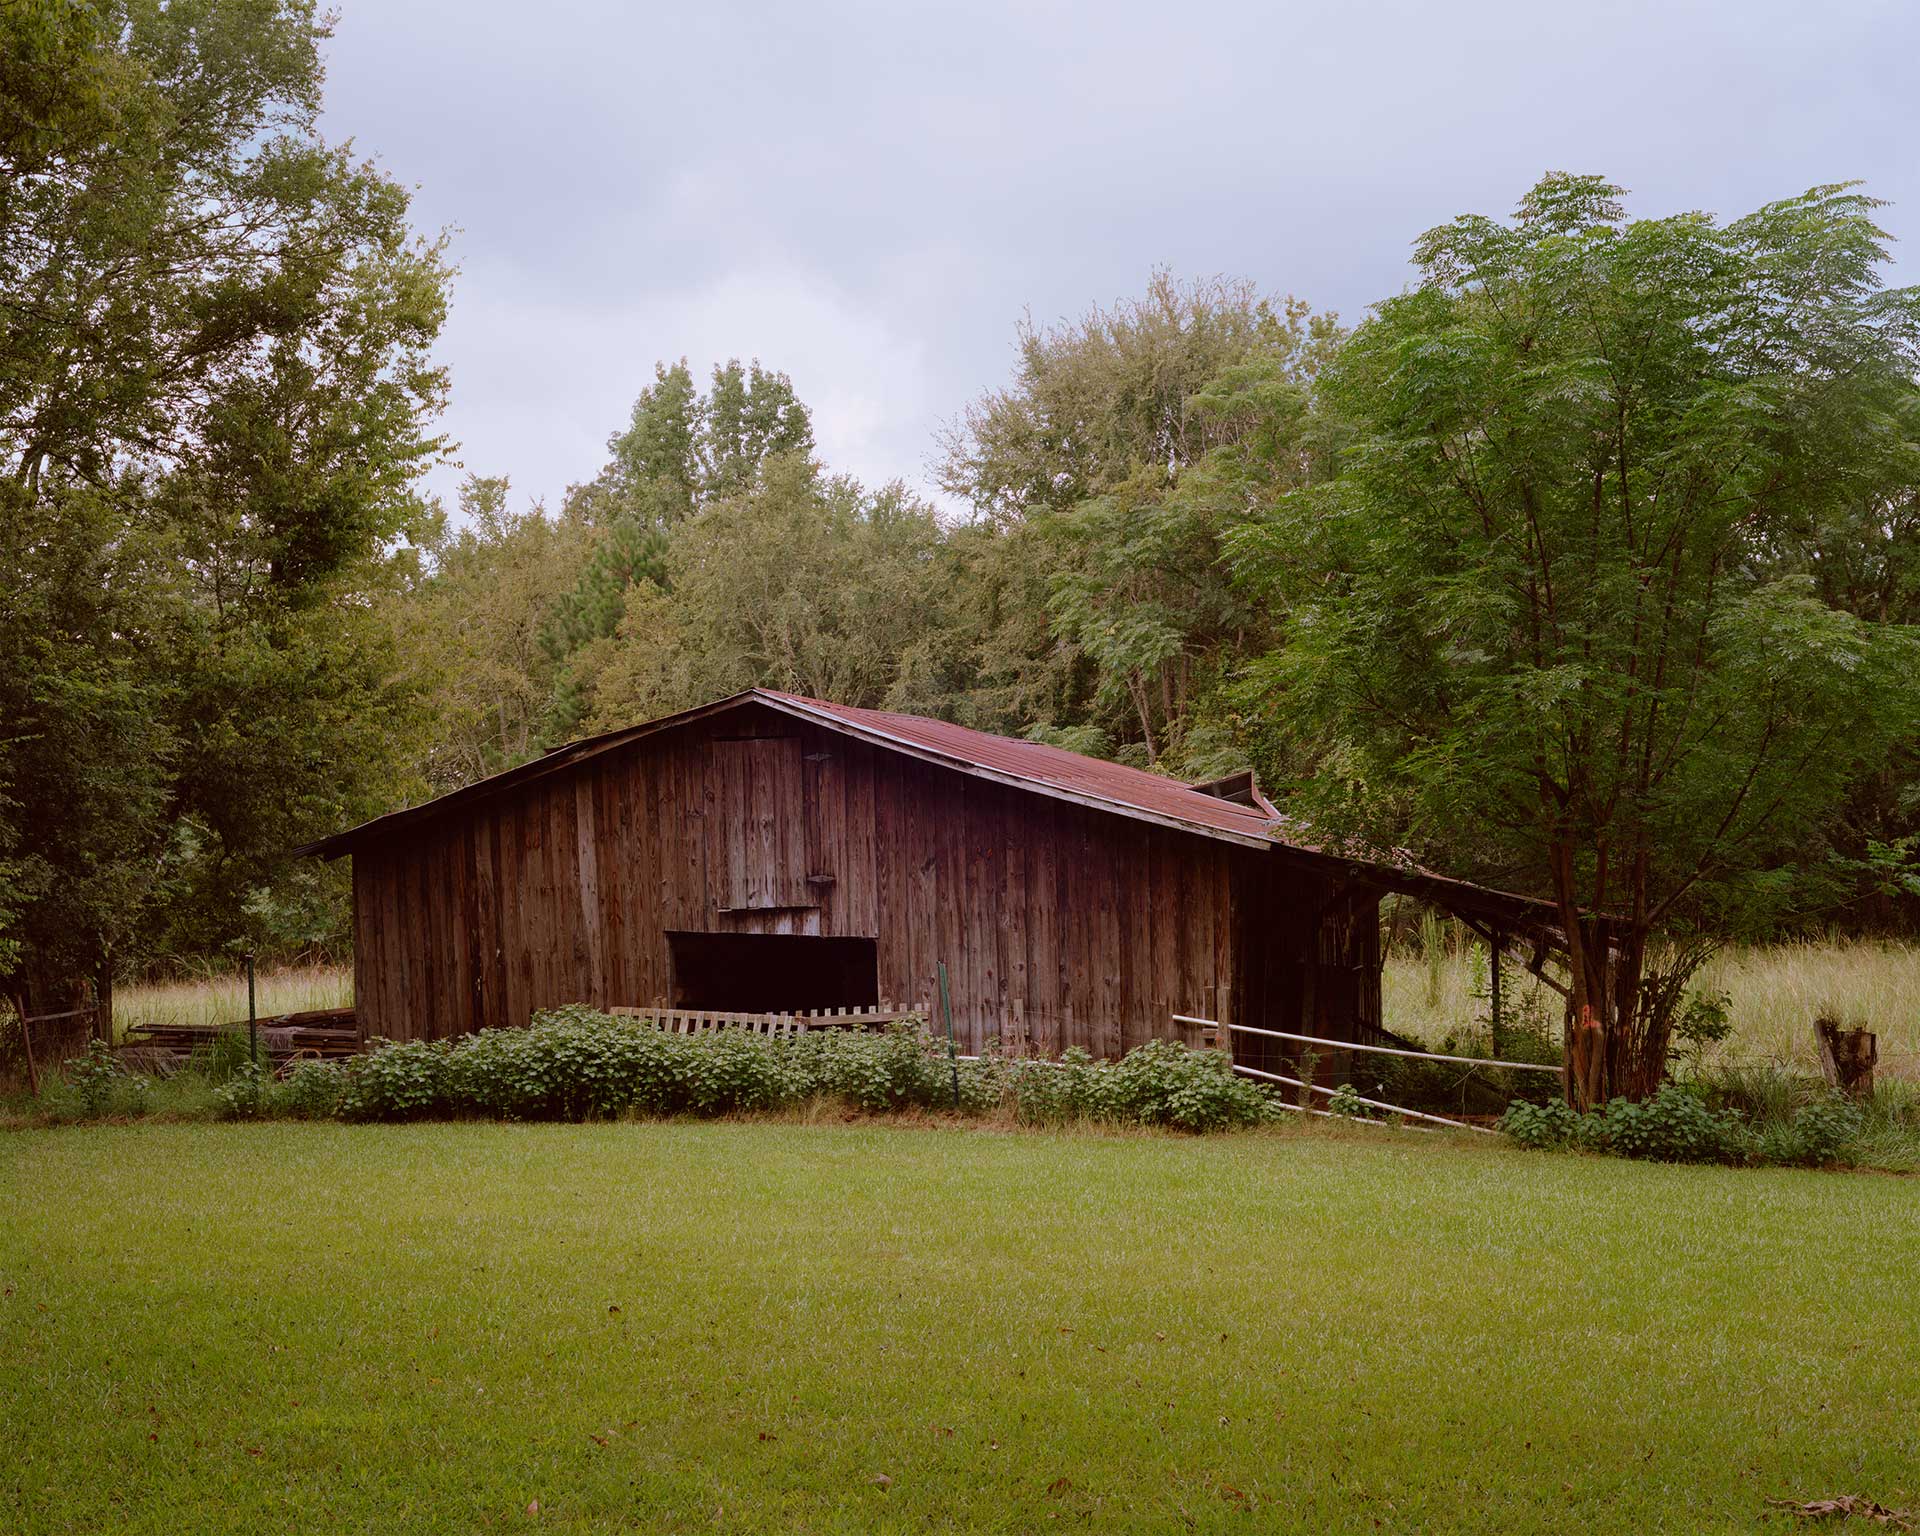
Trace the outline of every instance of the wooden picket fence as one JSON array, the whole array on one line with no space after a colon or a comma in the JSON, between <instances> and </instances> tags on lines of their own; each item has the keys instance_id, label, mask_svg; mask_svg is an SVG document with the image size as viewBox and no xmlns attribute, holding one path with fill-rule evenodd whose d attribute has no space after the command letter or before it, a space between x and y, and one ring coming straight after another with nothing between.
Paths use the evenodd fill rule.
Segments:
<instances>
[{"instance_id":1,"label":"wooden picket fence","mask_svg":"<svg viewBox=\"0 0 1920 1536\"><path fill-rule=\"evenodd\" d=\"M613 1015L647 1020L671 1034L692 1035L733 1028L761 1036L787 1037L822 1029L882 1029L893 1023L909 1021L924 1024L924 1014L916 1010L900 1010L885 1002L871 1008L846 1008L805 1012L752 1012L623 1006L609 1009Z\"/></svg>"}]
</instances>

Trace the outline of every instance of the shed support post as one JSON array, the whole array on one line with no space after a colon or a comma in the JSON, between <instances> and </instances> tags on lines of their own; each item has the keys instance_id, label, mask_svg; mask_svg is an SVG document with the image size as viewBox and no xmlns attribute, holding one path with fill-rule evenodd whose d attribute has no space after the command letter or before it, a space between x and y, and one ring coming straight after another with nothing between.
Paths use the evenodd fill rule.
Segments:
<instances>
[{"instance_id":1,"label":"shed support post","mask_svg":"<svg viewBox=\"0 0 1920 1536\"><path fill-rule=\"evenodd\" d=\"M1490 1031L1492 1055L1498 1059L1501 1055L1502 995L1502 962L1504 933L1496 926L1491 931L1490 955L1491 959L1490 982Z\"/></svg>"}]
</instances>

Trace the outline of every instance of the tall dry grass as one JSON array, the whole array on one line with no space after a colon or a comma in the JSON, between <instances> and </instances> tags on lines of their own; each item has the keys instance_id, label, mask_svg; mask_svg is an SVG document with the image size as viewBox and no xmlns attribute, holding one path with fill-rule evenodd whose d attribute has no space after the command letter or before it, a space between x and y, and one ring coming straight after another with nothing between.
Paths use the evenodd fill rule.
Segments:
<instances>
[{"instance_id":1,"label":"tall dry grass","mask_svg":"<svg viewBox=\"0 0 1920 1536\"><path fill-rule=\"evenodd\" d=\"M114 1011L117 1036L133 1025L217 1025L247 1019L247 990L244 972L194 978L125 985L115 989ZM261 1018L282 1013L349 1006L353 1001L351 966L310 965L259 972L256 977L256 1007Z\"/></svg>"},{"instance_id":2,"label":"tall dry grass","mask_svg":"<svg viewBox=\"0 0 1920 1536\"><path fill-rule=\"evenodd\" d=\"M1722 1060L1772 1060L1818 1070L1811 1023L1822 1013L1878 1033L1882 1072L1920 1081L1920 947L1863 941L1729 947L1710 961L1696 980L1696 988L1727 993L1731 1000L1732 1035L1714 1054ZM1389 1029L1433 1045L1451 1032L1461 1036L1475 1030L1484 1038L1485 1002L1472 997L1473 967L1469 949L1449 948L1434 955L1398 954L1386 964L1383 982L1384 1021ZM1558 999L1554 998L1547 1017L1558 1020Z\"/></svg>"},{"instance_id":3,"label":"tall dry grass","mask_svg":"<svg viewBox=\"0 0 1920 1536\"><path fill-rule=\"evenodd\" d=\"M1728 948L1713 958L1695 985L1730 995L1733 1035L1718 1052L1722 1058L1776 1060L1816 1070L1811 1020L1824 1013L1877 1031L1883 1072L1920 1081L1920 947L1863 941ZM1383 970L1384 1020L1389 1029L1433 1045L1448 1036L1484 1035L1485 1002L1472 996L1475 971L1469 948L1437 948L1432 962L1418 954L1395 954ZM121 1032L134 1023L220 1024L246 1018L245 975L231 974L124 987L116 990L116 1027ZM256 979L260 1015L350 1005L353 974L348 966L318 965L265 972ZM1509 1004L1518 1005L1526 990L1508 971ZM1558 999L1548 997L1545 1012L1550 1023L1558 1019Z\"/></svg>"}]
</instances>

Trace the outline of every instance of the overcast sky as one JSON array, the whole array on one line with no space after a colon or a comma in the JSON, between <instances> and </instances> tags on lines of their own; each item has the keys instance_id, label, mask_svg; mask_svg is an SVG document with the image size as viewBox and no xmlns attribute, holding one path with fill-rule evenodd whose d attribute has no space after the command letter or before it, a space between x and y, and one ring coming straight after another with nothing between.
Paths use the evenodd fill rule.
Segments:
<instances>
[{"instance_id":1,"label":"overcast sky","mask_svg":"<svg viewBox=\"0 0 1920 1536\"><path fill-rule=\"evenodd\" d=\"M340 0L329 58L327 127L415 185L418 226L452 228L459 274L441 352L454 380L448 423L469 469L511 475L517 492L548 498L596 472L655 360L687 356L699 375L732 354L787 371L814 413L821 454L834 469L925 486L935 428L1010 370L1019 315L1050 321L1141 290L1156 263L1185 275L1240 274L1353 319L1409 281L1408 245L1421 230L1463 211L1505 214L1544 169L1601 172L1627 187L1638 215L1702 208L1729 217L1819 182L1864 177L1894 235L1920 242L1920 5L1870 0L1570 5L1547 0L1285 5L967 3L635 4L570 0ZM1897 246L1899 280L1920 282L1920 260Z\"/></svg>"}]
</instances>

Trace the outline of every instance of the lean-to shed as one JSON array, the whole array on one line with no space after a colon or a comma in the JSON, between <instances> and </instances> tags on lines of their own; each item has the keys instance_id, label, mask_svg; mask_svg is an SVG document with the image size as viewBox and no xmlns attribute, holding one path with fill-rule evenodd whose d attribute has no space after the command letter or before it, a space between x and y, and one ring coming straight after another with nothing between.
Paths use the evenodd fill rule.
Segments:
<instances>
[{"instance_id":1,"label":"lean-to shed","mask_svg":"<svg viewBox=\"0 0 1920 1536\"><path fill-rule=\"evenodd\" d=\"M1386 889L1418 889L1498 923L1518 898L1325 854L1285 841L1280 820L1246 773L1205 786L921 717L851 708L759 688L710 705L573 744L431 802L379 818L301 851L354 858L356 1008L365 1036L409 1040L526 1023L533 1010L569 1003L790 1011L891 1003L935 1010L939 961L947 964L962 1051L997 1035L1009 1052L1051 1054L1073 1045L1110 1057L1154 1037L1200 1037L1178 1014L1343 1039L1364 1039L1380 1025L1379 900ZM1275 1053L1242 1036L1235 1054L1256 1061Z\"/></svg>"}]
</instances>

